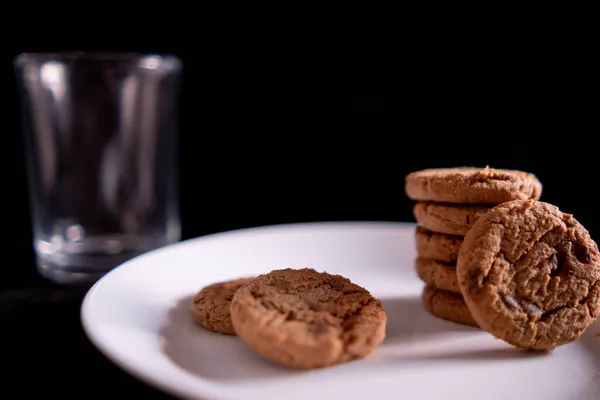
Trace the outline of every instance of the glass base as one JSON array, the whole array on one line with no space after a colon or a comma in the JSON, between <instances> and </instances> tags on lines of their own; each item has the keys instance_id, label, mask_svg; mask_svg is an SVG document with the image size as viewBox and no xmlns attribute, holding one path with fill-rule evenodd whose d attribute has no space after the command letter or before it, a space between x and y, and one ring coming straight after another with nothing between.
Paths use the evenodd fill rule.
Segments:
<instances>
[{"instance_id":1,"label":"glass base","mask_svg":"<svg viewBox=\"0 0 600 400\"><path fill-rule=\"evenodd\" d=\"M75 254L63 255L59 261L54 257L42 255L38 256L37 267L39 273L45 278L61 284L83 284L92 283L96 281L115 267L144 252L130 252L112 255L103 254L99 255L87 255Z\"/></svg>"},{"instance_id":2,"label":"glass base","mask_svg":"<svg viewBox=\"0 0 600 400\"><path fill-rule=\"evenodd\" d=\"M90 286L98 280L108 272L91 272L87 271L85 272L68 270L54 265L38 263L37 270L42 277L55 283L67 285L83 285Z\"/></svg>"},{"instance_id":3,"label":"glass base","mask_svg":"<svg viewBox=\"0 0 600 400\"><path fill-rule=\"evenodd\" d=\"M40 275L56 283L65 284L86 284L93 283L117 266L137 256L166 244L164 238L148 237L136 237L115 236L111 237L102 237L88 238L77 243L68 243L57 246L45 241L37 241L37 268Z\"/></svg>"}]
</instances>

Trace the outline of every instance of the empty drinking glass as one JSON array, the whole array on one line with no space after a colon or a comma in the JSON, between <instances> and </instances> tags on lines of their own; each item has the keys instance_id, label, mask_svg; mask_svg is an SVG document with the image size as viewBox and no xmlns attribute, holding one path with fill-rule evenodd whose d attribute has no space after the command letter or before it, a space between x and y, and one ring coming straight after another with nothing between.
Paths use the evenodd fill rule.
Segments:
<instances>
[{"instance_id":1,"label":"empty drinking glass","mask_svg":"<svg viewBox=\"0 0 600 400\"><path fill-rule=\"evenodd\" d=\"M39 273L52 280L63 283L87 282L94 281L117 265L136 255L179 240L180 234L178 187L178 90L182 64L177 57L126 53L74 53L32 54L19 55L14 62L20 93L33 227L33 243Z\"/></svg>"}]
</instances>

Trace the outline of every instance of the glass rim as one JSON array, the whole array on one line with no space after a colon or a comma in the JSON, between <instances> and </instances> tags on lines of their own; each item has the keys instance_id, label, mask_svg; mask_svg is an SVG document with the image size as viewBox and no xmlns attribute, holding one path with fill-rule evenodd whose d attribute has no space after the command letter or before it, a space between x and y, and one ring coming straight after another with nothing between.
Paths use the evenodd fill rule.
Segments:
<instances>
[{"instance_id":1,"label":"glass rim","mask_svg":"<svg viewBox=\"0 0 600 400\"><path fill-rule=\"evenodd\" d=\"M182 63L179 57L173 54L151 53L128 51L121 52L115 51L59 51L55 52L22 52L14 57L13 62L15 66L26 64L31 62L40 63L51 61L65 62L72 61L96 61L101 62L105 61L112 62L137 62L139 67L150 69L159 69L178 70L182 68Z\"/></svg>"}]
</instances>

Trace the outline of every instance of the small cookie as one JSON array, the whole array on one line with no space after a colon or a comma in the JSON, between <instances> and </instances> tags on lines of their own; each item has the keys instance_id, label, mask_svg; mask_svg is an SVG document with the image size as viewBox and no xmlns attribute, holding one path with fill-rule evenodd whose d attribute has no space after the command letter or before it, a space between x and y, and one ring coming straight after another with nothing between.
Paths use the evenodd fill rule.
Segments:
<instances>
[{"instance_id":1,"label":"small cookie","mask_svg":"<svg viewBox=\"0 0 600 400\"><path fill-rule=\"evenodd\" d=\"M439 261L452 263L456 262L461 244L463 240L462 236L443 234L434 232L419 226L415 229L415 240L417 253L420 258L434 259Z\"/></svg>"},{"instance_id":2,"label":"small cookie","mask_svg":"<svg viewBox=\"0 0 600 400\"><path fill-rule=\"evenodd\" d=\"M239 290L234 297L231 307L231 317L238 336L252 349L264 358L292 367L304 369L324 367L366 357L384 340L387 320L387 314L380 301L371 296L369 292L342 276L316 272L312 269L282 269L263 275Z\"/></svg>"},{"instance_id":3,"label":"small cookie","mask_svg":"<svg viewBox=\"0 0 600 400\"><path fill-rule=\"evenodd\" d=\"M235 331L232 324L230 316L230 305L234 295L239 288L255 278L242 278L234 280L216 283L203 288L195 295L191 304L191 310L195 320L204 327L212 331L231 335L235 335Z\"/></svg>"},{"instance_id":4,"label":"small cookie","mask_svg":"<svg viewBox=\"0 0 600 400\"><path fill-rule=\"evenodd\" d=\"M413 200L456 203L481 204L497 205L507 201L516 200L539 199L542 191L542 185L535 175L521 171L486 168L461 167L457 168L429 169L413 172L405 176L405 189L407 196Z\"/></svg>"},{"instance_id":5,"label":"small cookie","mask_svg":"<svg viewBox=\"0 0 600 400\"><path fill-rule=\"evenodd\" d=\"M445 291L429 286L425 286L422 293L422 301L425 308L427 310L433 315L453 322L474 327L478 327L477 323L472 316L465 302L460 294Z\"/></svg>"},{"instance_id":6,"label":"small cookie","mask_svg":"<svg viewBox=\"0 0 600 400\"><path fill-rule=\"evenodd\" d=\"M457 278L455 265L441 262L436 260L421 258L417 258L415 261L417 273L420 279L425 283L439 289L455 293L461 293Z\"/></svg>"},{"instance_id":7,"label":"small cookie","mask_svg":"<svg viewBox=\"0 0 600 400\"><path fill-rule=\"evenodd\" d=\"M600 313L600 252L588 232L572 215L563 213L557 207L544 202L530 200L508 202L496 207L478 220L465 237L458 259L457 274L461 291L475 319L483 329L518 348L542 350L550 350L576 340Z\"/></svg>"},{"instance_id":8,"label":"small cookie","mask_svg":"<svg viewBox=\"0 0 600 400\"><path fill-rule=\"evenodd\" d=\"M469 230L476 220L489 211L491 207L485 206L448 204L428 202L416 202L413 207L413 214L418 224L422 227L434 232L455 235L464 236Z\"/></svg>"}]
</instances>

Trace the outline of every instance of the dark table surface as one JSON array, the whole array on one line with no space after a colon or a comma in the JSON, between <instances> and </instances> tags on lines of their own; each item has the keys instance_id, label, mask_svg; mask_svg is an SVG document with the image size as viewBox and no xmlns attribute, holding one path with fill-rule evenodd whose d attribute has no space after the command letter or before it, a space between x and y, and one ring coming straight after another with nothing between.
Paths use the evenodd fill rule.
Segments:
<instances>
[{"instance_id":1,"label":"dark table surface","mask_svg":"<svg viewBox=\"0 0 600 400\"><path fill-rule=\"evenodd\" d=\"M105 358L88 340L82 328L79 316L81 303L89 287L83 286L72 287L56 285L41 278L33 272L33 266L22 269L28 272L0 286L0 361L8 375L3 376L0 393L19 393L19 397L25 398L29 395L38 394L42 391L46 397L72 398L77 399L85 398L83 390L104 397L121 393L148 399L171 399L167 395L144 384L121 370ZM32 384L24 385L23 380ZM34 380L26 380L29 376Z\"/></svg>"}]
</instances>

